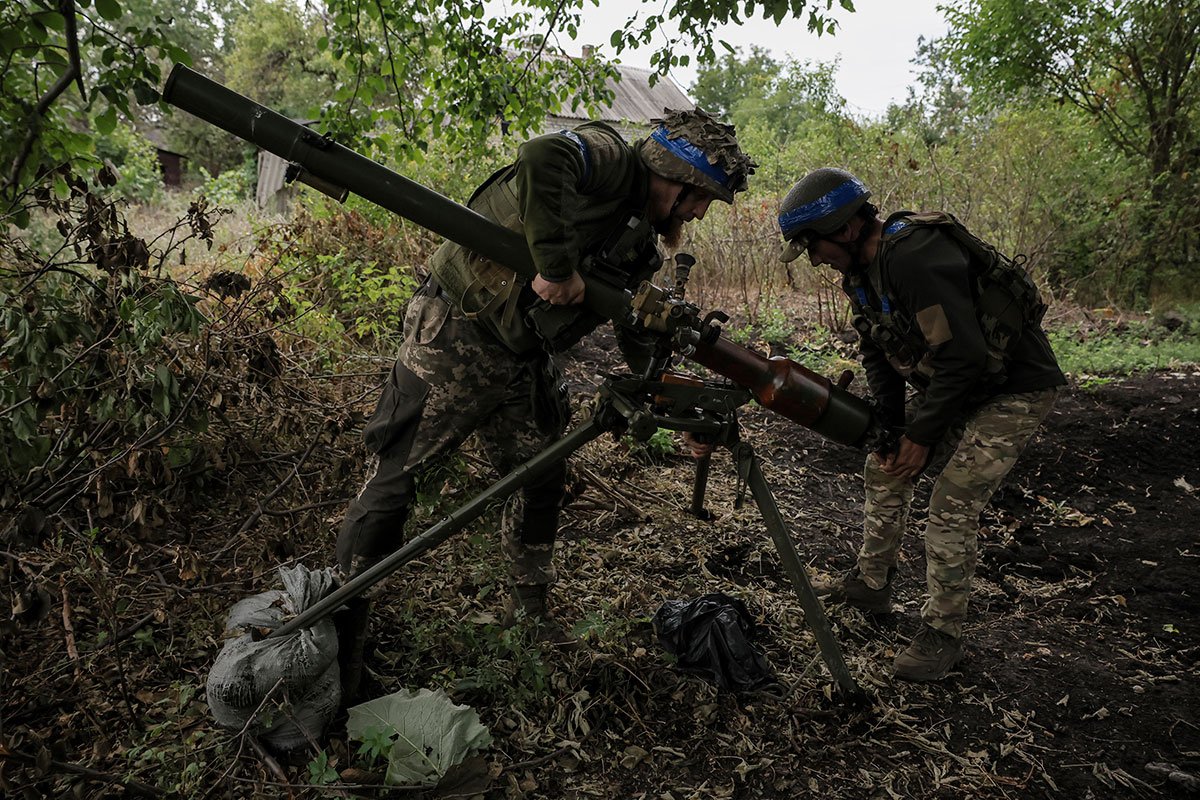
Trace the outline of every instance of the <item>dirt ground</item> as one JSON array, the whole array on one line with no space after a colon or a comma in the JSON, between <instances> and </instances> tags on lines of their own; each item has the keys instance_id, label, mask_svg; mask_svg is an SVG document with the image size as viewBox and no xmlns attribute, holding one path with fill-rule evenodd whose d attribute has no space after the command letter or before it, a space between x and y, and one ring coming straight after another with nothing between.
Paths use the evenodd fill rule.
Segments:
<instances>
[{"instance_id":1,"label":"dirt ground","mask_svg":"<svg viewBox=\"0 0 1200 800\"><path fill-rule=\"evenodd\" d=\"M1195 521L1200 502L1194 483L1200 467L1193 443L1200 442L1199 373L1156 373L1117 380L1088 390L1073 388L1065 394L983 517L979 567L967 640L969 654L957 677L942 687L879 686L881 697L896 692L917 706L912 725L928 730L944 725L947 750L966 759L986 750L997 794L1102 797L1162 793L1179 797L1182 789L1147 771L1147 764L1168 762L1194 773L1200 764L1200 693L1196 681L1200 650L1196 618L1200 596L1200 532ZM847 451L814 445L803 456L764 419L761 449L781 473L803 472L815 480L796 481L779 493L801 529L814 508L822 511L816 534L802 544L815 567L850 566L860 491L854 486L860 459ZM899 590L903 611L879 625L842 638L851 659L859 648L892 650L916 624L923 593L924 557L917 535L907 540ZM854 613L834 608L832 618L845 620ZM922 480L918 509L932 483Z\"/></svg>"},{"instance_id":2,"label":"dirt ground","mask_svg":"<svg viewBox=\"0 0 1200 800\"><path fill-rule=\"evenodd\" d=\"M813 793L852 797L1000 796L1039 797L1191 796L1200 766L1200 632L1195 625L1200 588L1200 480L1200 372L1193 370L1094 380L1068 388L982 518L979 570L966 635L967 657L953 679L932 687L897 682L886 673L891 657L917 628L924 594L924 555L919 536L932 478L921 479L903 554L894 613L871 619L840 605L829 612L855 677L874 697L870 708L856 711L832 704L832 722L803 740L803 770L816 778L805 787ZM748 407L742 417L746 435L766 464L780 508L793 527L798 547L816 576L848 569L859 540L862 456L849 449L835 447L757 407ZM790 591L768 543L738 539L723 546L709 539L705 567L752 597ZM1186 775L1166 780L1163 764L1172 764ZM774 649L785 643L770 641L767 647L773 658L785 658ZM848 782L843 773L853 765L859 773ZM911 769L924 758L929 770Z\"/></svg>"},{"instance_id":3,"label":"dirt ground","mask_svg":"<svg viewBox=\"0 0 1200 800\"><path fill-rule=\"evenodd\" d=\"M933 686L901 683L888 674L891 658L917 628L924 589L920 527L929 481L923 479L901 567L895 613L874 619L840 605L827 609L848 664L867 701L849 705L836 691L755 509L732 507L738 485L727 455L715 457L707 505L718 517L709 523L688 516L693 464L681 454L652 459L609 437L590 444L572 461L582 494L567 511L559 557L558 614L586 637L581 652L557 652L497 626L504 566L493 534L494 516L388 580L378 598L369 666L372 690L439 687L476 708L496 740L486 758L487 798L1083 798L1200 796L1200 718L1198 598L1200 594L1200 370L1091 381L1068 389L983 518L980 561L963 665L948 681ZM177 539L120 537L103 526L83 556L66 530L37 543L6 543L8 585L36 578L50 588L48 616L3 630L4 790L31 796L164 796L164 786L188 785L188 797L431 796L427 791L370 789L381 777L353 756L337 722L325 751L333 785L313 789L315 750L275 763L211 721L203 701L203 680L220 645L224 613L236 598L271 587L274 566L297 558L314 567L329 562L342 499L359 479L357 444L346 443L300 471L305 494L283 493L253 529L243 522L274 483L250 462L176 510ZM861 457L751 405L741 415L745 438L756 448L802 557L814 575L838 573L852 565L861 517ZM783 697L728 694L675 669L656 641L649 620L661 603L717 591L742 598L761 625L760 643L787 692ZM586 398L611 345L603 341L568 367L577 398ZM465 469L477 486L487 467L472 456ZM296 455L283 453L273 471L285 475ZM451 504L470 491L445 485ZM122 775L141 788L116 788Z\"/></svg>"}]
</instances>

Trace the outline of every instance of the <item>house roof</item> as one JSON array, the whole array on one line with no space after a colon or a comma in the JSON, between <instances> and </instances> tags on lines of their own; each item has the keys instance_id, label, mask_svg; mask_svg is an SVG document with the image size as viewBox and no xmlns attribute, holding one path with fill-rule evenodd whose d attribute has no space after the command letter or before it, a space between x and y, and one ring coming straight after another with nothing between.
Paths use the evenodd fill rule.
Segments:
<instances>
[{"instance_id":1,"label":"house roof","mask_svg":"<svg viewBox=\"0 0 1200 800\"><path fill-rule=\"evenodd\" d=\"M611 104L599 110L598 119L608 122L617 122L625 120L636 123L648 124L651 119L661 117L664 108L683 109L694 109L695 105L670 77L660 76L654 85L650 86L650 75L655 74L653 70L618 64L617 69L621 77L619 81L609 78L606 88L614 94ZM551 116L563 119L584 121L595 118L587 115L583 107L573 110L564 106Z\"/></svg>"}]
</instances>

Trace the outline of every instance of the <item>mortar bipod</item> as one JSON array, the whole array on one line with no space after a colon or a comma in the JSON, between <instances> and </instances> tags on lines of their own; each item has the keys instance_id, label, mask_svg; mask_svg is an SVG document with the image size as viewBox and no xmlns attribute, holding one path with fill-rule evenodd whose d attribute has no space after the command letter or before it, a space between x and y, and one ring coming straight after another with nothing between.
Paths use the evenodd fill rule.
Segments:
<instances>
[{"instance_id":1,"label":"mortar bipod","mask_svg":"<svg viewBox=\"0 0 1200 800\"><path fill-rule=\"evenodd\" d=\"M812 588L752 448L740 440L735 409L751 400L750 393L740 387L701 382L696 386L645 380L634 376L609 376L602 382L590 418L541 453L513 470L387 557L362 572L270 634L271 638L290 635L324 618L351 599L361 595L411 561L433 548L482 515L494 501L504 499L545 470L606 432L623 431L644 442L659 428L707 434L732 451L740 477L746 482L799 599L823 659L837 684L854 700L862 694L848 670L821 604Z\"/></svg>"}]
</instances>

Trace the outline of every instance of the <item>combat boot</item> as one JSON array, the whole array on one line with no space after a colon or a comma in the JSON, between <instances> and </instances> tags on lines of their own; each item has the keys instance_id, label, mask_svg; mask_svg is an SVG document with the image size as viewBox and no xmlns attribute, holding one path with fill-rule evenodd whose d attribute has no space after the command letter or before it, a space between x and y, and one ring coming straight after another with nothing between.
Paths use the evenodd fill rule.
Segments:
<instances>
[{"instance_id":1,"label":"combat boot","mask_svg":"<svg viewBox=\"0 0 1200 800\"><path fill-rule=\"evenodd\" d=\"M548 600L548 587L544 585L514 586L509 597L505 600L502 627L511 628L523 620L534 625L536 640L565 649L573 649L579 646L579 640L574 637L550 614Z\"/></svg>"},{"instance_id":2,"label":"combat boot","mask_svg":"<svg viewBox=\"0 0 1200 800\"><path fill-rule=\"evenodd\" d=\"M944 679L956 664L961 660L963 653L962 645L959 639L926 624L912 641L906 650L895 657L893 665L893 673L896 677L913 681L934 681Z\"/></svg>"},{"instance_id":3,"label":"combat boot","mask_svg":"<svg viewBox=\"0 0 1200 800\"><path fill-rule=\"evenodd\" d=\"M895 567L889 568L885 585L879 589L872 588L863 580L860 569L856 566L842 577L826 586L824 592L832 602L842 602L869 613L885 613L891 611L891 590L896 571Z\"/></svg>"}]
</instances>

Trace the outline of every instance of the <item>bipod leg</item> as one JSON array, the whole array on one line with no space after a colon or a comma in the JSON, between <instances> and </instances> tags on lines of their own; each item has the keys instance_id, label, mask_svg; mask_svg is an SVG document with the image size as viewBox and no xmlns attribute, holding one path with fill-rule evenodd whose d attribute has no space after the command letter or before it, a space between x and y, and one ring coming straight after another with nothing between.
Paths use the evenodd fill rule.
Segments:
<instances>
[{"instance_id":1,"label":"bipod leg","mask_svg":"<svg viewBox=\"0 0 1200 800\"><path fill-rule=\"evenodd\" d=\"M692 515L702 520L709 520L713 518L713 514L704 508L704 503L710 469L711 453L703 456L696 461L696 471L693 489L691 511Z\"/></svg>"},{"instance_id":2,"label":"bipod leg","mask_svg":"<svg viewBox=\"0 0 1200 800\"><path fill-rule=\"evenodd\" d=\"M605 431L605 427L593 417L534 457L509 473L393 553L349 580L336 590L270 634L268 638L285 636L309 626L322 619L349 600L364 593L408 562L418 557L447 539L483 514L494 500L507 497L546 468L562 460Z\"/></svg>"},{"instance_id":3,"label":"bipod leg","mask_svg":"<svg viewBox=\"0 0 1200 800\"><path fill-rule=\"evenodd\" d=\"M821 604L813 589L760 466L758 459L749 445L743 442L736 449L739 474L746 480L799 600L810 628L815 636L822 657L834 679L850 697L859 697L862 693L850 673Z\"/></svg>"}]
</instances>

